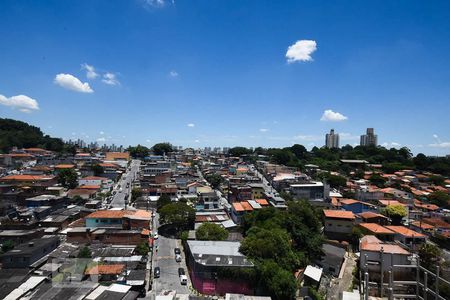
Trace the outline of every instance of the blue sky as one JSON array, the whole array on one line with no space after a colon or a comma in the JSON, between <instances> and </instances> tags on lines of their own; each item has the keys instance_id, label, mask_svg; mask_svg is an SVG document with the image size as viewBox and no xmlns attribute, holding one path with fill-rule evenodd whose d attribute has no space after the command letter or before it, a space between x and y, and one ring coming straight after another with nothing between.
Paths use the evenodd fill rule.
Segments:
<instances>
[{"instance_id":1,"label":"blue sky","mask_svg":"<svg viewBox=\"0 0 450 300\"><path fill-rule=\"evenodd\" d=\"M374 127L380 143L389 146L408 146L415 153L421 152L436 155L450 154L450 85L450 3L446 1L185 1L140 0L120 1L7 1L0 1L0 116L22 120L41 127L44 132L59 137L128 145L140 143L149 146L162 141L185 146L289 146L296 142L309 147L323 145L325 133L334 128L341 136L341 144L355 144L367 127Z\"/></svg>"}]
</instances>

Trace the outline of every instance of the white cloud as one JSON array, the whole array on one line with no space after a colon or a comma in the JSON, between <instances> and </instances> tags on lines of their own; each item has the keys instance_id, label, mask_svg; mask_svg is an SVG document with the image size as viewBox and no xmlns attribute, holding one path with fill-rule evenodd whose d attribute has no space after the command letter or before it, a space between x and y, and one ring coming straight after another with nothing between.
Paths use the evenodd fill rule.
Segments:
<instances>
[{"instance_id":1,"label":"white cloud","mask_svg":"<svg viewBox=\"0 0 450 300\"><path fill-rule=\"evenodd\" d=\"M179 76L179 73L173 70L169 72L169 76L175 78Z\"/></svg>"},{"instance_id":2,"label":"white cloud","mask_svg":"<svg viewBox=\"0 0 450 300\"><path fill-rule=\"evenodd\" d=\"M269 130L270 129L262 128L258 130L261 132L268 132Z\"/></svg>"},{"instance_id":3,"label":"white cloud","mask_svg":"<svg viewBox=\"0 0 450 300\"><path fill-rule=\"evenodd\" d=\"M318 141L322 139L322 137L311 135L298 135L293 137L294 140L311 141L311 142L314 141Z\"/></svg>"},{"instance_id":4,"label":"white cloud","mask_svg":"<svg viewBox=\"0 0 450 300\"><path fill-rule=\"evenodd\" d=\"M348 118L342 114L338 112L335 112L330 109L329 110L325 110L320 120L322 121L326 121L337 122L347 120Z\"/></svg>"},{"instance_id":5,"label":"white cloud","mask_svg":"<svg viewBox=\"0 0 450 300\"><path fill-rule=\"evenodd\" d=\"M109 85L120 85L120 83L117 79L115 74L108 72L103 75L102 83L103 82Z\"/></svg>"},{"instance_id":6,"label":"white cloud","mask_svg":"<svg viewBox=\"0 0 450 300\"><path fill-rule=\"evenodd\" d=\"M388 143L389 142L385 142L382 144L380 145L386 148L400 148L401 146L401 144L396 142L392 142Z\"/></svg>"},{"instance_id":7,"label":"white cloud","mask_svg":"<svg viewBox=\"0 0 450 300\"><path fill-rule=\"evenodd\" d=\"M429 144L430 147L437 148L450 148L450 142L439 142L441 143L437 143Z\"/></svg>"},{"instance_id":8,"label":"white cloud","mask_svg":"<svg viewBox=\"0 0 450 300\"><path fill-rule=\"evenodd\" d=\"M104 135L106 133L104 131L100 131L99 133L100 135Z\"/></svg>"},{"instance_id":9,"label":"white cloud","mask_svg":"<svg viewBox=\"0 0 450 300\"><path fill-rule=\"evenodd\" d=\"M175 4L175 0L142 0L143 6L143 7L147 9L154 8L162 8L166 6L169 1L173 5Z\"/></svg>"},{"instance_id":10,"label":"white cloud","mask_svg":"<svg viewBox=\"0 0 450 300\"><path fill-rule=\"evenodd\" d=\"M298 61L312 61L313 59L312 60L311 54L316 51L317 47L317 45L316 41L312 40L298 40L296 43L288 47L288 49L286 53L286 56L288 63L292 63Z\"/></svg>"},{"instance_id":11,"label":"white cloud","mask_svg":"<svg viewBox=\"0 0 450 300\"><path fill-rule=\"evenodd\" d=\"M106 138L105 137L104 137L97 138L97 141L100 142L105 142L106 140Z\"/></svg>"},{"instance_id":12,"label":"white cloud","mask_svg":"<svg viewBox=\"0 0 450 300\"><path fill-rule=\"evenodd\" d=\"M193 142L197 143L200 143L200 140L197 139Z\"/></svg>"},{"instance_id":13,"label":"white cloud","mask_svg":"<svg viewBox=\"0 0 450 300\"><path fill-rule=\"evenodd\" d=\"M81 66L83 70L86 70L86 77L89 79L94 79L98 77L99 75L100 74L96 73L95 68L93 66L89 65L86 63L85 63L81 65Z\"/></svg>"},{"instance_id":14,"label":"white cloud","mask_svg":"<svg viewBox=\"0 0 450 300\"><path fill-rule=\"evenodd\" d=\"M195 127L195 124L191 123L190 123L186 125L188 126L186 127L192 127L190 128Z\"/></svg>"},{"instance_id":15,"label":"white cloud","mask_svg":"<svg viewBox=\"0 0 450 300\"><path fill-rule=\"evenodd\" d=\"M82 83L79 79L74 76L70 74L65 74L61 73L61 74L56 75L54 82L56 84L66 89L72 90L77 92L86 93L93 93L93 91L87 82L86 83Z\"/></svg>"},{"instance_id":16,"label":"white cloud","mask_svg":"<svg viewBox=\"0 0 450 300\"><path fill-rule=\"evenodd\" d=\"M0 94L0 104L6 106L8 106L14 109L17 109L22 112L29 113L33 111L39 110L38 102L36 100L25 95L20 95L9 97L9 98Z\"/></svg>"}]
</instances>

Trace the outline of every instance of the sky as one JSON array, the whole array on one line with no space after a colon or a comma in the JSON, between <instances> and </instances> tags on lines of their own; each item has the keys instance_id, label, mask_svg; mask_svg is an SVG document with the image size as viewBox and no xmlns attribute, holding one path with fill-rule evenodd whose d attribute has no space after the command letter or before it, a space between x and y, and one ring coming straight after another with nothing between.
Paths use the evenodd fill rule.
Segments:
<instances>
[{"instance_id":1,"label":"sky","mask_svg":"<svg viewBox=\"0 0 450 300\"><path fill-rule=\"evenodd\" d=\"M340 135L341 145L359 143L359 136L369 127L375 128L379 143L387 147L409 147L414 154L450 155L450 1L254 1L214 0L40 1L2 0L0 4L0 117L18 119L40 127L47 134L65 139L81 139L125 146L139 143L147 146L166 141L175 145L195 147L213 146L283 147L298 143L310 148L323 145L326 133L333 127Z\"/></svg>"}]
</instances>

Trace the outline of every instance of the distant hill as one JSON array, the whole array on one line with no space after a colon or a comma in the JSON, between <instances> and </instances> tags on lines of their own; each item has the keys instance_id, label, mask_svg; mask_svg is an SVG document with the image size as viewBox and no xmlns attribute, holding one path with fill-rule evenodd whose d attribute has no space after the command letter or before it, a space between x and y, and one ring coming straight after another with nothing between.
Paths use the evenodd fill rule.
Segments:
<instances>
[{"instance_id":1,"label":"distant hill","mask_svg":"<svg viewBox=\"0 0 450 300\"><path fill-rule=\"evenodd\" d=\"M0 118L0 153L6 153L11 150L14 146L21 148L38 147L53 151L62 151L64 147L64 142L59 138L53 138L48 135L44 135L38 127L30 125L24 122L11 119Z\"/></svg>"}]
</instances>

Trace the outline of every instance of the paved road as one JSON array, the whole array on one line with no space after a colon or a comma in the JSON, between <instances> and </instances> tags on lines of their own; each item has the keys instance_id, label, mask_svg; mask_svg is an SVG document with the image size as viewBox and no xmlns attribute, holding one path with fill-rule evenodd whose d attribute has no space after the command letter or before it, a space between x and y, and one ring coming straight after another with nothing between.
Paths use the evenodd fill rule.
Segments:
<instances>
[{"instance_id":1,"label":"paved road","mask_svg":"<svg viewBox=\"0 0 450 300\"><path fill-rule=\"evenodd\" d=\"M113 196L113 200L110 202L111 207L116 207L125 208L125 198L131 197L132 182L136 177L139 170L140 160L132 160L130 167L131 171L127 169L126 173L124 173L116 186L114 190L117 193ZM120 186L123 192L119 192L118 184ZM129 183L129 187L127 189L127 183Z\"/></svg>"},{"instance_id":2,"label":"paved road","mask_svg":"<svg viewBox=\"0 0 450 300\"><path fill-rule=\"evenodd\" d=\"M182 250L182 262L178 263L175 260L174 248L178 247L178 248L182 249L180 240L168 238L161 236L155 242L155 249L157 245L158 251L155 250L153 255L153 268L159 266L161 271L160 278L155 278L153 282L152 294L159 295L164 290L175 290L179 294L189 294L188 285L181 285L178 274L178 268L183 267L187 276L188 274L184 254ZM155 228L159 228L158 215L157 212L154 219Z\"/></svg>"},{"instance_id":3,"label":"paved road","mask_svg":"<svg viewBox=\"0 0 450 300\"><path fill-rule=\"evenodd\" d=\"M267 180L258 170L254 165L250 165L251 172L252 171L254 171L256 176L261 179L264 189L268 194L274 193L278 193L277 192Z\"/></svg>"}]
</instances>

